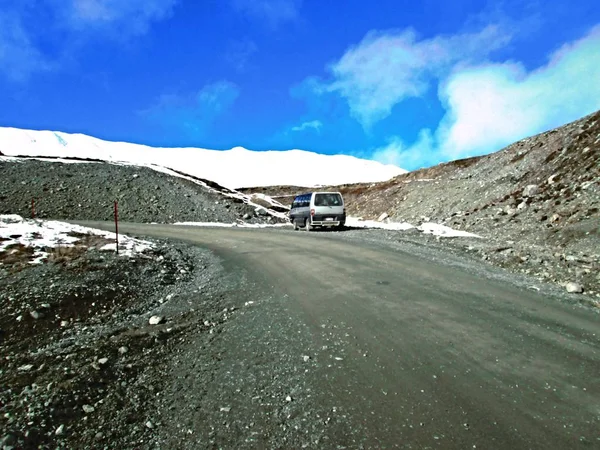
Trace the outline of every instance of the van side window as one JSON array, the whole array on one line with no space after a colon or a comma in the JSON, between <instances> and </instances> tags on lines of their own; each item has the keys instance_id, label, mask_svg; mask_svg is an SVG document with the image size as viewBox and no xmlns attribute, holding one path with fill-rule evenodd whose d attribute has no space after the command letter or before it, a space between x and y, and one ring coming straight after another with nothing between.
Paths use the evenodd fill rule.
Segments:
<instances>
[{"instance_id":1,"label":"van side window","mask_svg":"<svg viewBox=\"0 0 600 450\"><path fill-rule=\"evenodd\" d=\"M303 207L307 207L310 206L310 199L311 195L309 194L305 194L303 199L303 203L302 205Z\"/></svg>"}]
</instances>

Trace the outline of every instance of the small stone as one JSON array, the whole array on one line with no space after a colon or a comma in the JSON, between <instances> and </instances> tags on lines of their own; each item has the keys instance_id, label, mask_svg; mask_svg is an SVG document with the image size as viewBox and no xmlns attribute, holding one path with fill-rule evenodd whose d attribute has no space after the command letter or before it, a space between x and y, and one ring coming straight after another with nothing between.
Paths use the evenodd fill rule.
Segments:
<instances>
[{"instance_id":1,"label":"small stone","mask_svg":"<svg viewBox=\"0 0 600 450\"><path fill-rule=\"evenodd\" d=\"M303 361L306 362L308 362L310 360L310 356L306 355L303 356Z\"/></svg>"},{"instance_id":2,"label":"small stone","mask_svg":"<svg viewBox=\"0 0 600 450\"><path fill-rule=\"evenodd\" d=\"M384 212L385 213L383 213L379 216L377 220L380 222L381 222L388 218L389 216L388 214Z\"/></svg>"},{"instance_id":3,"label":"small stone","mask_svg":"<svg viewBox=\"0 0 600 450\"><path fill-rule=\"evenodd\" d=\"M98 362L100 365L104 365L108 362L108 358L104 357L105 358L100 358L98 361Z\"/></svg>"},{"instance_id":4,"label":"small stone","mask_svg":"<svg viewBox=\"0 0 600 450\"><path fill-rule=\"evenodd\" d=\"M559 221L561 218L562 217L558 214L555 214L551 216L550 222L554 223Z\"/></svg>"},{"instance_id":5,"label":"small stone","mask_svg":"<svg viewBox=\"0 0 600 450\"><path fill-rule=\"evenodd\" d=\"M151 421L147 421L145 424L145 426L149 429L154 429L154 426L152 422Z\"/></svg>"},{"instance_id":6,"label":"small stone","mask_svg":"<svg viewBox=\"0 0 600 450\"><path fill-rule=\"evenodd\" d=\"M228 407L220 407L220 411L223 412L230 412L231 408L232 407L226 406Z\"/></svg>"},{"instance_id":7,"label":"small stone","mask_svg":"<svg viewBox=\"0 0 600 450\"><path fill-rule=\"evenodd\" d=\"M292 397L288 395L286 398L287 403L288 402L291 402L292 401Z\"/></svg>"},{"instance_id":8,"label":"small stone","mask_svg":"<svg viewBox=\"0 0 600 450\"><path fill-rule=\"evenodd\" d=\"M65 428L64 424L61 424L55 431L55 435L59 436L64 434L64 430Z\"/></svg>"},{"instance_id":9,"label":"small stone","mask_svg":"<svg viewBox=\"0 0 600 450\"><path fill-rule=\"evenodd\" d=\"M30 371L34 366L32 364L29 364L25 365L18 367L18 370L24 372Z\"/></svg>"},{"instance_id":10,"label":"small stone","mask_svg":"<svg viewBox=\"0 0 600 450\"><path fill-rule=\"evenodd\" d=\"M149 324L152 325L156 325L161 323L162 321L163 323L163 317L159 316L152 316L149 320Z\"/></svg>"},{"instance_id":11,"label":"small stone","mask_svg":"<svg viewBox=\"0 0 600 450\"><path fill-rule=\"evenodd\" d=\"M124 346L123 346L118 349L119 354L123 355L127 353L128 352L128 348Z\"/></svg>"},{"instance_id":12,"label":"small stone","mask_svg":"<svg viewBox=\"0 0 600 450\"><path fill-rule=\"evenodd\" d=\"M572 293L583 293L583 288L580 284L572 282L570 282L565 285L567 292Z\"/></svg>"},{"instance_id":13,"label":"small stone","mask_svg":"<svg viewBox=\"0 0 600 450\"><path fill-rule=\"evenodd\" d=\"M13 448L15 447L18 441L17 436L11 433L9 433L5 435L0 439L0 448Z\"/></svg>"},{"instance_id":14,"label":"small stone","mask_svg":"<svg viewBox=\"0 0 600 450\"><path fill-rule=\"evenodd\" d=\"M525 187L523 191L523 196L527 197L531 197L536 195L538 193L539 189L537 185L533 184Z\"/></svg>"},{"instance_id":15,"label":"small stone","mask_svg":"<svg viewBox=\"0 0 600 450\"><path fill-rule=\"evenodd\" d=\"M92 406L87 404L82 406L83 411L88 414L94 412L95 410L96 409Z\"/></svg>"},{"instance_id":16,"label":"small stone","mask_svg":"<svg viewBox=\"0 0 600 450\"><path fill-rule=\"evenodd\" d=\"M34 310L35 311L31 311L30 314L31 317L36 320L40 319L44 317L44 314L38 311Z\"/></svg>"}]
</instances>

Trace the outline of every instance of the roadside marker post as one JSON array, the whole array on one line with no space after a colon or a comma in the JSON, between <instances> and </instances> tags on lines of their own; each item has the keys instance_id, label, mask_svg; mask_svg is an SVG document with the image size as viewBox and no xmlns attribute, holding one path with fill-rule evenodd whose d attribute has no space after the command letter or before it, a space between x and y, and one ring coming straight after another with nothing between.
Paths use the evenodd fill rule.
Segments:
<instances>
[{"instance_id":1,"label":"roadside marker post","mask_svg":"<svg viewBox=\"0 0 600 450\"><path fill-rule=\"evenodd\" d=\"M118 255L119 249L118 228L118 203L115 199L114 204L114 216L115 224L116 244L116 252Z\"/></svg>"}]
</instances>

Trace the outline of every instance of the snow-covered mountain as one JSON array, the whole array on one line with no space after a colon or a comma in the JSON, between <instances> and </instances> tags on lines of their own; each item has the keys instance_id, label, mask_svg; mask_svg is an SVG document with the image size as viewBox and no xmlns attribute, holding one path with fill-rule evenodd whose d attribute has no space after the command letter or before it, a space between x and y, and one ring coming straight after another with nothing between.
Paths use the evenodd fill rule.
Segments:
<instances>
[{"instance_id":1,"label":"snow-covered mountain","mask_svg":"<svg viewBox=\"0 0 600 450\"><path fill-rule=\"evenodd\" d=\"M406 171L394 165L385 165L375 161L362 159L346 155L325 155L299 150L277 151L252 151L239 147L223 151L194 148L158 148L130 143L106 141L86 135L47 131L38 131L0 127L0 152L7 156L38 156L64 158L68 157L96 159L117 163L123 163L144 166L157 165L209 180L231 189L255 186L289 185L304 186L335 185L360 182L377 182L387 180Z\"/></svg>"}]
</instances>

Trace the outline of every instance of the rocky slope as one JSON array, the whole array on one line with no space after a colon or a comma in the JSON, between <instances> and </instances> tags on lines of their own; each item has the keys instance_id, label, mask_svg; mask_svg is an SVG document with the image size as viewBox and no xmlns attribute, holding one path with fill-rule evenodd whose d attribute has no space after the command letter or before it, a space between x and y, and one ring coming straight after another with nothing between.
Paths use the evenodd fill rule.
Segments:
<instances>
[{"instance_id":1,"label":"rocky slope","mask_svg":"<svg viewBox=\"0 0 600 450\"><path fill-rule=\"evenodd\" d=\"M456 161L405 174L383 183L347 185L326 188L340 191L344 194L349 214L366 218L408 222L414 225L430 221L479 234L486 239L469 244L469 251L478 252L483 260L519 271L534 274L543 279L563 284L574 282L589 293L600 292L600 174L600 111L572 123L518 142L498 152L485 156ZM281 187L241 189L245 193L258 192L270 195L285 203L291 201L291 196L307 189L287 186ZM448 245L461 246L460 240Z\"/></svg>"},{"instance_id":2,"label":"rocky slope","mask_svg":"<svg viewBox=\"0 0 600 450\"><path fill-rule=\"evenodd\" d=\"M203 331L215 334L223 320L222 310L231 304L218 293L219 262L209 252L175 243L160 243L155 249L130 257L125 257L91 247L86 251L56 252L48 263L36 265L4 260L0 267L0 351L3 361L0 372L0 448L151 448L156 424L152 403L164 385L171 355L189 325L206 322ZM160 318L158 325L149 319L154 316ZM189 303L193 300L197 307L190 311Z\"/></svg>"},{"instance_id":3,"label":"rocky slope","mask_svg":"<svg viewBox=\"0 0 600 450\"><path fill-rule=\"evenodd\" d=\"M35 159L3 158L0 162L0 214L17 214L30 218L32 199L35 199L35 216L41 218L84 220L113 220L113 201L118 200L119 218L124 221L171 223L177 221L215 222L246 222L251 223L274 222L278 220L258 205L247 204L249 199L209 181L188 179L159 172L149 168L76 160L53 162Z\"/></svg>"}]
</instances>

